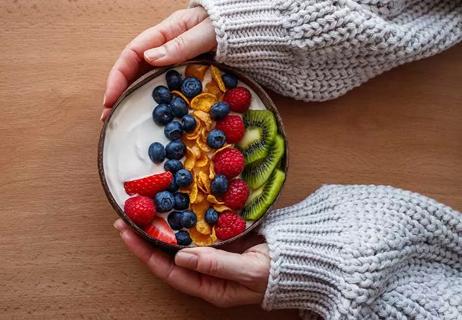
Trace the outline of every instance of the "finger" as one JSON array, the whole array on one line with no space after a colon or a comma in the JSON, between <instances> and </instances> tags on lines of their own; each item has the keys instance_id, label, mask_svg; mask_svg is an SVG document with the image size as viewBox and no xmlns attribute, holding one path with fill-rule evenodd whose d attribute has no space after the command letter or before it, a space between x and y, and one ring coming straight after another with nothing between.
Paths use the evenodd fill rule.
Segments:
<instances>
[{"instance_id":1,"label":"finger","mask_svg":"<svg viewBox=\"0 0 462 320\"><path fill-rule=\"evenodd\" d=\"M207 14L204 9L198 7L177 11L157 25L146 30L131 41L123 51L111 70L108 77L103 103L104 107L111 107L120 95L127 87L140 73L146 66L143 54L147 49L159 46L179 35L196 25L206 18Z\"/></svg>"},{"instance_id":2,"label":"finger","mask_svg":"<svg viewBox=\"0 0 462 320\"><path fill-rule=\"evenodd\" d=\"M216 277L238 282L254 288L256 279L261 279L262 274L267 274L269 269L269 262L264 259L259 259L259 256L232 253L212 248L187 248L178 252L175 257L175 264L178 266Z\"/></svg>"},{"instance_id":3,"label":"finger","mask_svg":"<svg viewBox=\"0 0 462 320\"><path fill-rule=\"evenodd\" d=\"M204 53L209 51L216 47L216 38L213 26L209 18L208 18L197 25L157 48L147 50L144 54L145 60L150 64L156 66L163 66L178 63L195 57L202 53Z\"/></svg>"}]
</instances>

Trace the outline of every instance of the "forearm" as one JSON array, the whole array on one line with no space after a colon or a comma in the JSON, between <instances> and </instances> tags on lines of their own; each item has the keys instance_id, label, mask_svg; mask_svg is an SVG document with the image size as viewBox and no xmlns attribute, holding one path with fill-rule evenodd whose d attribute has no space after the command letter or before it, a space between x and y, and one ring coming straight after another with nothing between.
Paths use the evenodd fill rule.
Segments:
<instances>
[{"instance_id":1,"label":"forearm","mask_svg":"<svg viewBox=\"0 0 462 320\"><path fill-rule=\"evenodd\" d=\"M289 0L285 1L267 0L232 1L220 0L192 0L191 5L201 5L205 7L215 27L218 43L216 60L241 69L248 73L261 83L284 95L309 101L321 101L337 97L375 76L398 65L430 56L442 51L460 41L462 37L462 2L452 0L416 2L410 5L404 1L378 1L376 5L368 5L371 1L359 0L341 1Z\"/></svg>"},{"instance_id":2,"label":"forearm","mask_svg":"<svg viewBox=\"0 0 462 320\"><path fill-rule=\"evenodd\" d=\"M325 186L308 198L295 206L274 211L263 224L262 231L268 243L272 260L269 282L263 305L266 309L297 308L304 312L311 309L328 319L387 318L414 317L454 319L462 317L462 214L430 199L414 193L383 186Z\"/></svg>"}]
</instances>

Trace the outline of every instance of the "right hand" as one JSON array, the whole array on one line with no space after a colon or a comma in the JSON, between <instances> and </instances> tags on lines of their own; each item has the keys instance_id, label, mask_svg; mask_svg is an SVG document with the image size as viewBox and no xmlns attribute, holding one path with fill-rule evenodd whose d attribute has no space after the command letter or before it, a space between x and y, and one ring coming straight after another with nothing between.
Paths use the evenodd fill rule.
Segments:
<instances>
[{"instance_id":1,"label":"right hand","mask_svg":"<svg viewBox=\"0 0 462 320\"><path fill-rule=\"evenodd\" d=\"M122 52L109 73L104 96L101 120L105 120L109 114L113 105L126 88L137 78L145 72L152 66L164 66L179 63L192 58L200 54L213 50L217 46L215 31L206 11L201 7L197 7L176 11L160 23L144 31L131 41Z\"/></svg>"},{"instance_id":2,"label":"right hand","mask_svg":"<svg viewBox=\"0 0 462 320\"><path fill-rule=\"evenodd\" d=\"M266 243L260 243L259 239L242 239L250 248L239 254L216 249L211 247L202 247L186 248L179 251L174 258L154 248L137 236L122 220L118 219L113 226L119 231L122 239L130 251L142 261L150 270L156 276L174 288L184 293L201 298L217 306L224 307L251 304L258 304L262 302L266 290L269 274L270 260L268 247Z\"/></svg>"}]
</instances>

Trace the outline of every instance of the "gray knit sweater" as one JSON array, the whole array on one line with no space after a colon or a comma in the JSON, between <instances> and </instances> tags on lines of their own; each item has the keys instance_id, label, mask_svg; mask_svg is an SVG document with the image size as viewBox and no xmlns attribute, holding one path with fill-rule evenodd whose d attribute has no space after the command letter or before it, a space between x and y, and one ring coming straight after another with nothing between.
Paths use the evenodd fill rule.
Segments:
<instances>
[{"instance_id":1,"label":"gray knit sweater","mask_svg":"<svg viewBox=\"0 0 462 320\"><path fill-rule=\"evenodd\" d=\"M217 60L242 70L264 85L283 95L310 101L322 101L340 96L371 78L401 64L430 56L442 51L462 40L462 1L458 0L191 0L191 6L202 5L207 11L215 27L218 45L216 55Z\"/></svg>"},{"instance_id":2,"label":"gray knit sweater","mask_svg":"<svg viewBox=\"0 0 462 320\"><path fill-rule=\"evenodd\" d=\"M328 319L462 319L462 214L421 195L385 186L325 186L299 204L272 212L265 221L261 229L269 245L271 258L270 278L263 303L265 309L298 308L305 319L310 319L309 311L313 311ZM462 1L437 0L192 0L191 5L201 5L207 10L216 30L218 43L216 60L241 69L263 84L284 95L306 100L325 100L337 97L375 76L398 65L433 55L462 40Z\"/></svg>"}]
</instances>

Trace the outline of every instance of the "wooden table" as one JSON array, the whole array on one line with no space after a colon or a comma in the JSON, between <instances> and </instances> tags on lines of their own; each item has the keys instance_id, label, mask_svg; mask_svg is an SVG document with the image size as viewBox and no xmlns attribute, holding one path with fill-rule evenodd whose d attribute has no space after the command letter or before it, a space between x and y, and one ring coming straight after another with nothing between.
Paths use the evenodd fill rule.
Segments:
<instances>
[{"instance_id":1,"label":"wooden table","mask_svg":"<svg viewBox=\"0 0 462 320\"><path fill-rule=\"evenodd\" d=\"M158 0L118 1L75 0L61 1L3 0L0 4L1 49L0 54L0 203L2 207L0 230L0 319L212 319L297 319L296 311L264 313L255 305L224 310L176 292L157 280L126 250L112 224L116 216L106 200L96 171L96 150L100 124L98 120L106 75L121 49L136 34L184 5L185 1ZM298 201L324 183L344 183L389 184L423 193L462 210L462 47L458 46L438 56L391 71L341 98L327 103L302 103L273 94L287 127L291 161L287 184L278 205L285 206Z\"/></svg>"}]
</instances>

